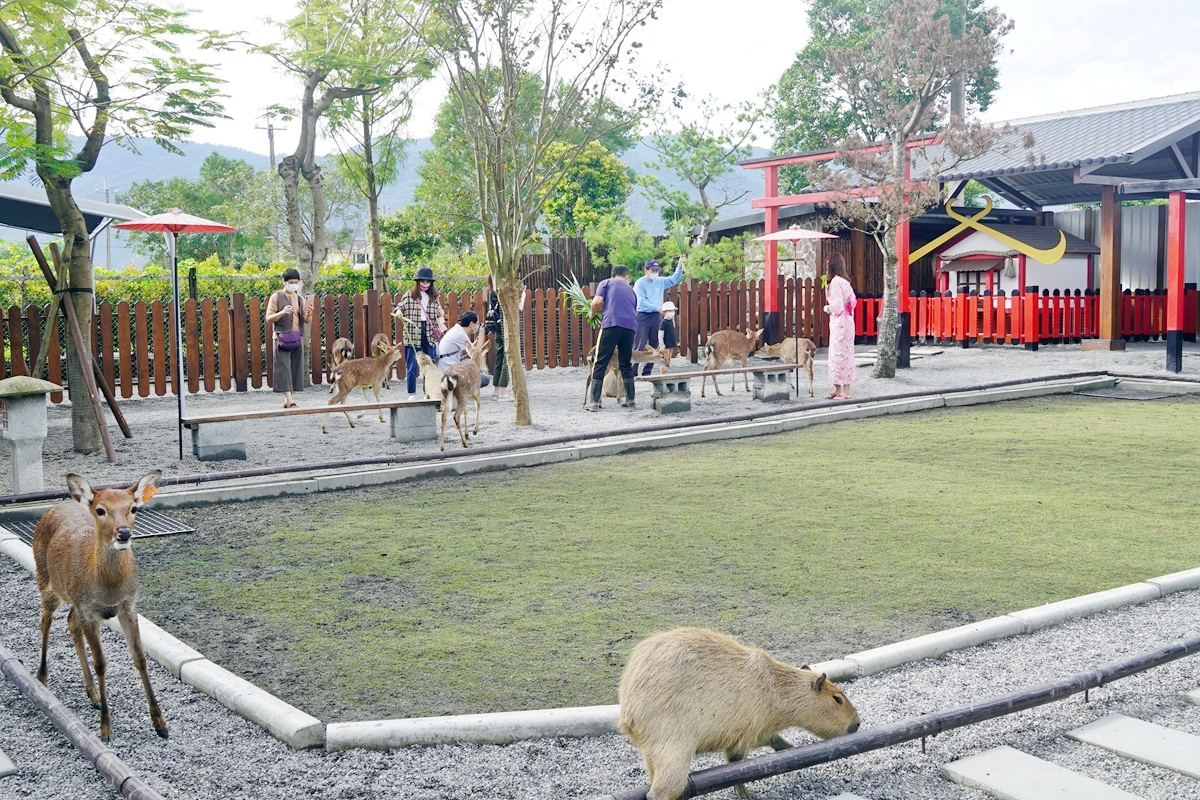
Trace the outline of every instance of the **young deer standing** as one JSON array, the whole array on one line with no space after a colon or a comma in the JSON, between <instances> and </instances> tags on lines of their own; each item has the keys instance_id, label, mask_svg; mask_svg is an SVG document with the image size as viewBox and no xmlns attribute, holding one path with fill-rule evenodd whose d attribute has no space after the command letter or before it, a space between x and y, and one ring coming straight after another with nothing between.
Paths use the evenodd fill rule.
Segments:
<instances>
[{"instance_id":1,"label":"young deer standing","mask_svg":"<svg viewBox=\"0 0 1200 800\"><path fill-rule=\"evenodd\" d=\"M784 364L797 364L806 371L810 382L810 397L814 397L813 382L813 362L817 349L816 345L810 340L802 337L789 337L773 345L766 345L754 353L755 357L762 358L780 358ZM791 384L791 375L788 382Z\"/></svg>"},{"instance_id":2,"label":"young deer standing","mask_svg":"<svg viewBox=\"0 0 1200 800\"><path fill-rule=\"evenodd\" d=\"M642 363L659 363L659 374L665 374L669 369L671 357L671 351L666 348L655 349L647 345L642 351L634 350L631 355L631 362L635 364ZM605 375L602 396L617 397L619 403L624 397L624 385L620 375L619 363L615 357L610 362ZM588 368L585 386L584 404L586 405L592 379L595 350L590 350L585 357L585 363Z\"/></svg>"},{"instance_id":3,"label":"young deer standing","mask_svg":"<svg viewBox=\"0 0 1200 800\"><path fill-rule=\"evenodd\" d=\"M393 344L388 334L382 332L377 334L372 338L370 348L368 355L373 356L381 355L384 351L390 348ZM390 385L391 369L384 377L383 388L390 390Z\"/></svg>"},{"instance_id":4,"label":"young deer standing","mask_svg":"<svg viewBox=\"0 0 1200 800\"><path fill-rule=\"evenodd\" d=\"M145 691L154 730L163 738L168 738L167 725L153 693L139 631L136 604L139 577L130 543L137 510L154 494L162 472L155 470L145 475L134 487L94 490L80 475L66 475L71 499L57 504L43 514L34 532L33 551L42 608L40 624L42 643L38 680L45 685L48 678L47 655L50 628L55 611L64 602L71 606L66 623L84 674L85 690L93 705L101 710L101 738L107 743L113 736L106 690L106 660L101 647L99 624L116 616L126 638ZM96 676L95 683L88 665L85 639L92 652Z\"/></svg>"},{"instance_id":5,"label":"young deer standing","mask_svg":"<svg viewBox=\"0 0 1200 800\"><path fill-rule=\"evenodd\" d=\"M442 400L442 393L441 386L442 372L437 367L433 359L423 352L416 353L419 373L422 377L426 399Z\"/></svg>"},{"instance_id":6,"label":"young deer standing","mask_svg":"<svg viewBox=\"0 0 1200 800\"><path fill-rule=\"evenodd\" d=\"M466 419L468 397L473 399L476 407L476 417L472 434L478 434L480 418L482 371L486 361L486 355L492 339L489 335L466 345L467 357L447 369L441 379L442 400L439 442L440 450L445 451L444 437L448 413L452 411L454 423L459 432L463 448L468 446L468 437Z\"/></svg>"},{"instance_id":7,"label":"young deer standing","mask_svg":"<svg viewBox=\"0 0 1200 800\"><path fill-rule=\"evenodd\" d=\"M743 368L747 366L747 359L754 350L758 336L762 333L762 328L745 334L734 330L721 330L710 335L707 344L701 349L705 357L705 371L720 369L729 358L740 362ZM705 375L702 379L701 396L705 397L705 386L709 376ZM718 396L721 395L716 376L711 376ZM747 374L743 373L745 390L750 392ZM735 376L731 376L731 392L735 390Z\"/></svg>"},{"instance_id":8,"label":"young deer standing","mask_svg":"<svg viewBox=\"0 0 1200 800\"><path fill-rule=\"evenodd\" d=\"M362 388L365 403L369 402L368 387L374 390L376 403L380 402L379 388L384 381L393 364L398 360L403 350L403 343L397 343L379 355L345 362L333 371L338 394L329 401L328 405L343 404L350 393L356 388ZM327 433L328 411L324 416L322 428L323 433ZM344 412L351 428L355 427L348 412ZM384 422L382 409L378 409L380 422ZM365 410L358 415L359 420L366 414Z\"/></svg>"}]
</instances>

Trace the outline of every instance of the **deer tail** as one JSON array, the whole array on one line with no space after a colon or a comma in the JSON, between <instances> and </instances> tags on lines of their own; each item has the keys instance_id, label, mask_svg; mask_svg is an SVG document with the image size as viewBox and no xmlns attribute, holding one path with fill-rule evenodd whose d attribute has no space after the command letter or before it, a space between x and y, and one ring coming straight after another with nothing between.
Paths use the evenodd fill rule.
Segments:
<instances>
[{"instance_id":1,"label":"deer tail","mask_svg":"<svg viewBox=\"0 0 1200 800\"><path fill-rule=\"evenodd\" d=\"M457 375L451 373L443 375L441 382L441 387L444 395L448 395L453 393L457 385L459 379Z\"/></svg>"}]
</instances>

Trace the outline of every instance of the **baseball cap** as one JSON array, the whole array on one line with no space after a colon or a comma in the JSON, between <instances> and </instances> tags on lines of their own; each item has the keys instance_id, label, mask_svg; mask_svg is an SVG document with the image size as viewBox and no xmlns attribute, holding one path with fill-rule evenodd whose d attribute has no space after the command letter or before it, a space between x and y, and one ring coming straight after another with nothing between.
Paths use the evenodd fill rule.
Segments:
<instances>
[{"instance_id":1,"label":"baseball cap","mask_svg":"<svg viewBox=\"0 0 1200 800\"><path fill-rule=\"evenodd\" d=\"M654 259L650 259L644 262L644 270L648 271L653 270L661 270L661 265Z\"/></svg>"},{"instance_id":2,"label":"baseball cap","mask_svg":"<svg viewBox=\"0 0 1200 800\"><path fill-rule=\"evenodd\" d=\"M675 311L677 308L675 304L671 301L666 301L662 307L662 311Z\"/></svg>"}]
</instances>

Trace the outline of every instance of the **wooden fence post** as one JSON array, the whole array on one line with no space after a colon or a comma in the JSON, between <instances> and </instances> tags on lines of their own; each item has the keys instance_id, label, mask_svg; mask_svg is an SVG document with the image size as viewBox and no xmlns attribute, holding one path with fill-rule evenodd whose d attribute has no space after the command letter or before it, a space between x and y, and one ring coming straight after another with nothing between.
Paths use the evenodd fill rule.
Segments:
<instances>
[{"instance_id":1,"label":"wooden fence post","mask_svg":"<svg viewBox=\"0 0 1200 800\"><path fill-rule=\"evenodd\" d=\"M248 373L248 355L250 343L247 321L247 311L244 293L233 293L230 300L231 314L231 337L233 378L235 391L240 392L248 391L247 381Z\"/></svg>"}]
</instances>

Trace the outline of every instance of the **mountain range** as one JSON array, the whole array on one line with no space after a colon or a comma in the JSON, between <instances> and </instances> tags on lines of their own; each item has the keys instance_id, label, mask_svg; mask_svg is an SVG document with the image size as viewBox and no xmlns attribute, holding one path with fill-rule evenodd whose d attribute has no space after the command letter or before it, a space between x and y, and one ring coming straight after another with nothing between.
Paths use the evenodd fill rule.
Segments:
<instances>
[{"instance_id":1,"label":"mountain range","mask_svg":"<svg viewBox=\"0 0 1200 800\"><path fill-rule=\"evenodd\" d=\"M73 185L76 198L103 201L106 189L111 202L132 184L181 177L193 180L198 178L201 163L213 150L228 158L242 159L258 169L269 169L269 155L240 148L185 141L179 145L182 155L168 152L149 140L131 140L124 145L108 144L103 150L95 169L77 178ZM416 167L421 163L421 154L432 146L429 139L415 139L408 144L406 161L400 169L397 181L383 190L380 209L386 213L401 208L410 202L419 180ZM750 213L750 200L763 195L762 177L758 171L737 168L722 179L724 185L715 192L718 197L723 189L732 197L741 196L741 200L722 209L722 218L728 218ZM620 156L635 174L652 173L672 188L686 188L674 176L647 166L656 156L644 139ZM636 189L627 202L629 214L647 230L657 234L666 232L659 212L652 208L640 189ZM122 265L143 260L126 245L120 233L114 232L111 243L112 265ZM23 242L25 232L0 227L0 238ZM96 242L95 263L107 263L104 242ZM754 156L766 155L764 148L754 148ZM36 178L26 184L38 185Z\"/></svg>"}]
</instances>

